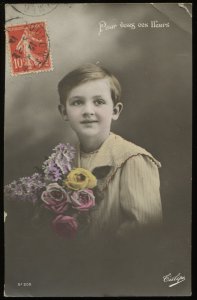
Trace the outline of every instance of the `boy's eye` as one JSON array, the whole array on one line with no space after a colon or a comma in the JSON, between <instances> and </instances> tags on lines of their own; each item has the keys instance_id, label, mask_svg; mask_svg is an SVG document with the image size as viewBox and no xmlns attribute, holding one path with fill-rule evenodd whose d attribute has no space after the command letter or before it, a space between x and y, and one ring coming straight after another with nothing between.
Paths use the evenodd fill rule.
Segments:
<instances>
[{"instance_id":1,"label":"boy's eye","mask_svg":"<svg viewBox=\"0 0 197 300\"><path fill-rule=\"evenodd\" d=\"M82 104L82 100L76 100L72 102L71 105L74 106L78 106Z\"/></svg>"},{"instance_id":2,"label":"boy's eye","mask_svg":"<svg viewBox=\"0 0 197 300\"><path fill-rule=\"evenodd\" d=\"M101 98L95 100L95 104L98 106L99 105L105 104L105 100L104 100Z\"/></svg>"}]
</instances>

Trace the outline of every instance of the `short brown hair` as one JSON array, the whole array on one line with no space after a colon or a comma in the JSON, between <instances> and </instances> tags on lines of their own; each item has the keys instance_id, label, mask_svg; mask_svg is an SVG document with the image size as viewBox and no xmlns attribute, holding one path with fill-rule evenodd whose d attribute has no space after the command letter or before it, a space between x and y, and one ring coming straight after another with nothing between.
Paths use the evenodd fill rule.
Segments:
<instances>
[{"instance_id":1,"label":"short brown hair","mask_svg":"<svg viewBox=\"0 0 197 300\"><path fill-rule=\"evenodd\" d=\"M83 83L94 80L107 78L109 81L111 93L111 95L114 105L119 102L120 102L121 96L121 87L119 82L117 78L106 69L98 65L94 64L85 64L74 70L69 73L62 78L58 84L58 90L60 98L60 103L64 105L68 96L68 95L72 89L82 83Z\"/></svg>"}]
</instances>

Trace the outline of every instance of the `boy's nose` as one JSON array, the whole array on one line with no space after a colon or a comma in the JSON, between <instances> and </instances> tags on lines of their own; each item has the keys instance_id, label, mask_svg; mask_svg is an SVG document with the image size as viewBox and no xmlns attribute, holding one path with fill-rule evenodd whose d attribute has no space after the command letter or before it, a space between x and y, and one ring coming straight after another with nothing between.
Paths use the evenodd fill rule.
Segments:
<instances>
[{"instance_id":1,"label":"boy's nose","mask_svg":"<svg viewBox=\"0 0 197 300\"><path fill-rule=\"evenodd\" d=\"M83 115L94 115L94 109L93 105L89 103L90 104L87 104L84 106Z\"/></svg>"}]
</instances>

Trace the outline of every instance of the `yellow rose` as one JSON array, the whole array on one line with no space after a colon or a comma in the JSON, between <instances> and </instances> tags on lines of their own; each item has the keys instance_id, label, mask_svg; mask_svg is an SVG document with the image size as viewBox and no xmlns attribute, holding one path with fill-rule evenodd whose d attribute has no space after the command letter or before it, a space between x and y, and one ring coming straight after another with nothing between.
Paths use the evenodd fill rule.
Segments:
<instances>
[{"instance_id":1,"label":"yellow rose","mask_svg":"<svg viewBox=\"0 0 197 300\"><path fill-rule=\"evenodd\" d=\"M89 171L85 169L81 168L78 168L71 170L66 179L64 182L64 185L69 188L74 190L78 190L87 188L91 188L90 189L95 187L97 183L97 180L95 176Z\"/></svg>"}]
</instances>

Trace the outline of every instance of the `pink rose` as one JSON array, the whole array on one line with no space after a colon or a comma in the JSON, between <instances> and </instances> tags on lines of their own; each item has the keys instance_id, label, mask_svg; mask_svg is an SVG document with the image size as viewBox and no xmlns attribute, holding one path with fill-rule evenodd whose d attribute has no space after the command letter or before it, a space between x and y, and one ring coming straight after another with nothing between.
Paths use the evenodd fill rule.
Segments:
<instances>
[{"instance_id":1,"label":"pink rose","mask_svg":"<svg viewBox=\"0 0 197 300\"><path fill-rule=\"evenodd\" d=\"M53 227L58 235L59 235L66 238L73 238L76 234L78 226L77 222L75 218L70 216L59 215L53 220L52 225L53 223Z\"/></svg>"},{"instance_id":2,"label":"pink rose","mask_svg":"<svg viewBox=\"0 0 197 300\"><path fill-rule=\"evenodd\" d=\"M66 210L67 210L69 199L69 197L66 191L60 186L56 183L51 183L46 187L46 191L43 192L41 196L42 201L45 203L45 207L51 210L56 213L62 213Z\"/></svg>"},{"instance_id":3,"label":"pink rose","mask_svg":"<svg viewBox=\"0 0 197 300\"><path fill-rule=\"evenodd\" d=\"M93 193L92 190L88 189L83 189L85 190L74 191L70 197L71 198L71 202L73 207L74 208L80 211L86 211L95 206L95 198Z\"/></svg>"}]
</instances>

